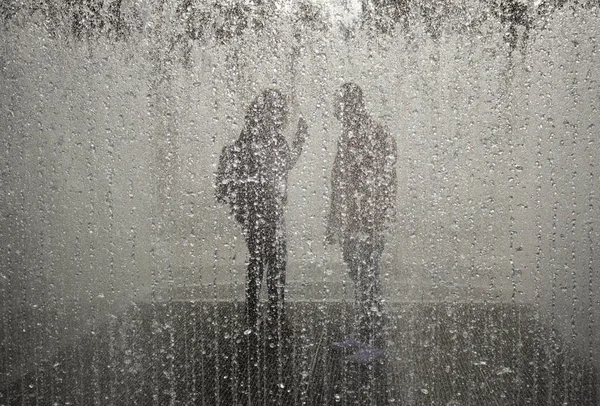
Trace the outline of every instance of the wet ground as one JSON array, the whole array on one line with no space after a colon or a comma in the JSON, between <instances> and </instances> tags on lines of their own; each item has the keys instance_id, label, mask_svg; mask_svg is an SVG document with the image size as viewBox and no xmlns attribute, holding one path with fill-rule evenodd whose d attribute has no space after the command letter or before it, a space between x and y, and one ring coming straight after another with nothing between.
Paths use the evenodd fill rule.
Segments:
<instances>
[{"instance_id":1,"label":"wet ground","mask_svg":"<svg viewBox=\"0 0 600 406\"><path fill-rule=\"evenodd\" d=\"M530 306L498 303L398 303L387 305L386 360L360 364L347 360L349 353L335 349L331 344L352 333L352 305L338 302L290 302L287 307L288 323L280 340L275 340L263 329L255 334L246 330L243 323L243 301L181 301L142 303L54 357L38 363L35 370L16 380L1 392L0 405L344 405L598 405L597 374L590 365L569 350L555 333L542 324Z\"/></svg>"}]
</instances>

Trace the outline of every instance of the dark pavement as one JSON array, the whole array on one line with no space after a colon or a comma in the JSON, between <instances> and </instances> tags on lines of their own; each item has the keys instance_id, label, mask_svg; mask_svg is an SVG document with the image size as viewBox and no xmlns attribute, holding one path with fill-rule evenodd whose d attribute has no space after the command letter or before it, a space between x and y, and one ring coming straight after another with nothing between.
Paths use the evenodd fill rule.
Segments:
<instances>
[{"instance_id":1,"label":"dark pavement","mask_svg":"<svg viewBox=\"0 0 600 406\"><path fill-rule=\"evenodd\" d=\"M58 353L55 358L39 361L35 370L16 380L1 392L0 405L336 405L598 405L597 372L563 344L559 336L540 321L532 306L502 303L388 303L386 329L387 359L359 365L346 359L347 354L330 346L351 332L353 311L350 303L290 301L287 306L287 321L277 338L270 331L247 332L243 323L243 301L182 300L167 302L141 303L119 318L115 318L82 341Z\"/></svg>"}]
</instances>

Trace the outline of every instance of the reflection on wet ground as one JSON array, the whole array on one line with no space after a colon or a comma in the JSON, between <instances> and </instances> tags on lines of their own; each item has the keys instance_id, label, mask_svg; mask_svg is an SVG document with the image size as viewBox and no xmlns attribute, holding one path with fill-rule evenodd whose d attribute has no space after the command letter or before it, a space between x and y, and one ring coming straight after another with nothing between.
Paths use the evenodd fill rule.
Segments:
<instances>
[{"instance_id":1,"label":"reflection on wet ground","mask_svg":"<svg viewBox=\"0 0 600 406\"><path fill-rule=\"evenodd\" d=\"M337 350L330 345L350 333L352 328L352 305L336 302L288 302L287 321L278 340L266 331L250 332L243 327L243 302L208 301L157 302L141 304L51 360L46 359L35 369L1 392L0 404L39 405L61 404L168 405L384 405L552 405L557 404L597 405L599 400L594 369L565 348L554 333L542 325L528 305L469 303L397 303L389 305L386 331L387 359L373 363L357 364L348 360L344 351Z\"/></svg>"}]
</instances>

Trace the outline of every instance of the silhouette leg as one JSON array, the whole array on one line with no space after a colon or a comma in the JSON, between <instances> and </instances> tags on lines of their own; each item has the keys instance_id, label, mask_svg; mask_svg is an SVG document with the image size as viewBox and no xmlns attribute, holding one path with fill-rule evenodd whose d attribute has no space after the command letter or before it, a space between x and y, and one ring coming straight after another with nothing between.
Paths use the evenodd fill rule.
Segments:
<instances>
[{"instance_id":1,"label":"silhouette leg","mask_svg":"<svg viewBox=\"0 0 600 406\"><path fill-rule=\"evenodd\" d=\"M264 269L264 237L258 227L258 224L254 224L250 229L246 237L246 240L249 253L249 258L247 271L246 290L246 306L247 326L255 331L258 331L259 317L259 299Z\"/></svg>"}]
</instances>

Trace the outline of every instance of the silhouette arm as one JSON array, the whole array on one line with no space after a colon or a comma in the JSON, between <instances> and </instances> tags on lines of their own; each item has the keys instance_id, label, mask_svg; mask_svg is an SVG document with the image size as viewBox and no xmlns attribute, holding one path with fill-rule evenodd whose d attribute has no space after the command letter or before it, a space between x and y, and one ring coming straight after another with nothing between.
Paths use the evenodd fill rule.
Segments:
<instances>
[{"instance_id":1,"label":"silhouette arm","mask_svg":"<svg viewBox=\"0 0 600 406\"><path fill-rule=\"evenodd\" d=\"M336 234L340 233L342 226L342 217L345 191L344 176L344 153L345 149L342 140L339 140L337 150L332 170L331 186L330 209L326 224L326 240L331 243L334 242Z\"/></svg>"},{"instance_id":2,"label":"silhouette arm","mask_svg":"<svg viewBox=\"0 0 600 406\"><path fill-rule=\"evenodd\" d=\"M298 121L297 130L292 143L289 156L288 165L288 170L295 166L300 156L308 134L308 128L306 122L301 116Z\"/></svg>"}]
</instances>

